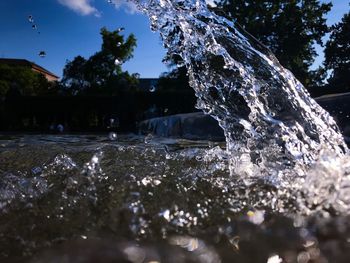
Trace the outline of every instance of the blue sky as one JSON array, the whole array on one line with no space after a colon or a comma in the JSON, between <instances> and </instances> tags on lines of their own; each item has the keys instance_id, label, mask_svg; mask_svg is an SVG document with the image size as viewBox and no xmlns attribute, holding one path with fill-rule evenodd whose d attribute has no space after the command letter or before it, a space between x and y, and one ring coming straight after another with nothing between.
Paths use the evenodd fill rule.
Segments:
<instances>
[{"instance_id":1,"label":"blue sky","mask_svg":"<svg viewBox=\"0 0 350 263\"><path fill-rule=\"evenodd\" d=\"M142 77L158 77L160 73L168 70L162 62L165 53L158 34L152 32L149 28L149 22L147 17L135 11L133 7L121 0L111 0L114 2L109 4L107 0L0 0L0 57L13 58L23 58L35 62L60 76L67 59L72 60L76 55L81 55L87 58L100 49L101 41L99 33L101 27L106 26L110 31L120 27L125 27L125 36L133 32L139 42L132 59L122 66L131 73L140 73ZM349 0L333 0L333 8L328 17L328 24L333 24L339 21L343 15L349 10ZM37 29L33 30L28 20L29 15L33 16ZM38 55L40 51L45 51L47 55L43 59ZM317 64L322 63L322 54L317 60ZM322 53L320 48L318 48L319 53Z\"/></svg>"}]
</instances>

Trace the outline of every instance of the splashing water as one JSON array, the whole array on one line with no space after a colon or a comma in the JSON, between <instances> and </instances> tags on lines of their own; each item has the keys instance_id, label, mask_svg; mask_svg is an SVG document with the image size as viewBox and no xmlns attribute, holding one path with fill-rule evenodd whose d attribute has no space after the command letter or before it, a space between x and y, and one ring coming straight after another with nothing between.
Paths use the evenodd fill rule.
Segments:
<instances>
[{"instance_id":1,"label":"splashing water","mask_svg":"<svg viewBox=\"0 0 350 263\"><path fill-rule=\"evenodd\" d=\"M194 89L198 100L197 107L215 118L223 129L225 134L230 174L245 185L250 185L262 180L267 184L279 188L276 198L286 195L296 197L300 212L311 213L318 211L333 210L347 213L350 203L350 160L345 142L333 118L312 99L303 86L290 71L282 67L271 51L246 32L239 25L209 11L205 1L199 0L184 1L180 0L133 0L141 11L149 16L152 30L159 31L168 51L167 55L168 59L175 55L182 57L181 66L186 66L189 74L190 84Z\"/></svg>"},{"instance_id":2,"label":"splashing water","mask_svg":"<svg viewBox=\"0 0 350 263\"><path fill-rule=\"evenodd\" d=\"M291 72L281 66L274 55L264 46L232 22L209 11L204 1L196 0L189 1L177 0L161 0L157 1L135 1L140 9L144 11L150 18L153 30L159 30L165 46L168 50L168 57L175 55L180 55L189 72L190 84L195 90L198 100L197 107L216 118L224 130L227 144L227 150L232 154L231 168L232 174L244 174L253 175L269 168L278 169L292 168L302 170L308 167L319 158L321 152L332 152L337 156L341 156L348 150L334 120L311 98L302 85Z\"/></svg>"},{"instance_id":3,"label":"splashing water","mask_svg":"<svg viewBox=\"0 0 350 263\"><path fill-rule=\"evenodd\" d=\"M38 251L66 240L78 240L75 244L66 244L69 249L43 255L33 262L50 262L56 258L71 262L98 255L113 255L118 259L124 258L133 262L173 262L167 259L182 259L187 262L296 262L347 262L350 228L348 212L350 205L350 164L347 147L333 119L311 99L303 87L290 72L282 67L271 52L233 23L210 12L202 0L152 0L148 2L133 0L151 19L153 29L161 32L169 57L174 54L180 55L189 73L191 84L198 98L198 107L218 120L226 135L226 151L212 145L209 150L189 142L164 143L152 135L139 139L132 138L113 140L90 138L44 137L3 140L0 153L0 226L0 261L11 259L25 259ZM121 242L98 243L101 238L121 239ZM334 217L317 217L317 211L324 215L338 215ZM146 241L161 242L161 246ZM145 241L144 245L134 241Z\"/></svg>"}]
</instances>

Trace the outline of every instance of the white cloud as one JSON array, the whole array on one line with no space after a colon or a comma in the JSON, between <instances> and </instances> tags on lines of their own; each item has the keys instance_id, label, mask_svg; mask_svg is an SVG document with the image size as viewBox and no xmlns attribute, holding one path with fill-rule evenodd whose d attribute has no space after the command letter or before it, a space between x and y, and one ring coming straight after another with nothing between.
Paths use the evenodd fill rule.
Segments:
<instances>
[{"instance_id":1,"label":"white cloud","mask_svg":"<svg viewBox=\"0 0 350 263\"><path fill-rule=\"evenodd\" d=\"M96 16L100 16L100 14L98 10L90 4L91 0L58 0L59 3L65 6L82 15L90 15L92 14Z\"/></svg>"},{"instance_id":2,"label":"white cloud","mask_svg":"<svg viewBox=\"0 0 350 263\"><path fill-rule=\"evenodd\" d=\"M65 6L82 15L91 15L100 16L100 12L90 3L94 0L58 0L59 3ZM111 4L115 6L116 10L117 9L123 8L127 13L132 14L139 13L139 11L134 3L128 0L111 0ZM206 0L207 3L215 7L214 0Z\"/></svg>"},{"instance_id":3,"label":"white cloud","mask_svg":"<svg viewBox=\"0 0 350 263\"><path fill-rule=\"evenodd\" d=\"M127 0L112 0L112 3L117 9L122 8L128 13L132 14L140 12L139 11L135 4Z\"/></svg>"}]
</instances>

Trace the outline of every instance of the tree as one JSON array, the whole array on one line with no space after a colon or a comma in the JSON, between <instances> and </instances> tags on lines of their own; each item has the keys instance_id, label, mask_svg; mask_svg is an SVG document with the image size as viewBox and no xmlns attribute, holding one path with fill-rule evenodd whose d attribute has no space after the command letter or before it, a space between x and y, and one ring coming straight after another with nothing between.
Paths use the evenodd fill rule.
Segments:
<instances>
[{"instance_id":1,"label":"tree","mask_svg":"<svg viewBox=\"0 0 350 263\"><path fill-rule=\"evenodd\" d=\"M133 34L129 35L125 41L124 36L120 34L121 30L109 31L105 28L102 28L100 33L102 37L102 43L101 50L97 52L88 59L78 56L67 63L64 69L62 83L71 94L102 94L115 95L119 90L129 88L135 87L137 83L137 78L136 74L131 75L127 72L123 72L121 65L132 57L133 52L136 45L136 39Z\"/></svg>"},{"instance_id":2,"label":"tree","mask_svg":"<svg viewBox=\"0 0 350 263\"><path fill-rule=\"evenodd\" d=\"M329 85L333 88L343 91L350 91L350 12L344 15L344 16L340 22L332 27L330 38L326 44L325 53L325 65L326 69L332 71L330 78L328 80Z\"/></svg>"},{"instance_id":3,"label":"tree","mask_svg":"<svg viewBox=\"0 0 350 263\"><path fill-rule=\"evenodd\" d=\"M71 94L75 94L83 90L87 87L88 83L86 79L85 73L86 59L81 56L78 56L73 59L73 61L67 61L67 63L64 68L63 73L62 83L65 83L64 87L68 88Z\"/></svg>"},{"instance_id":4,"label":"tree","mask_svg":"<svg viewBox=\"0 0 350 263\"><path fill-rule=\"evenodd\" d=\"M320 75L316 72L310 71L310 67L313 63L316 55L315 44L322 45L322 38L329 30L326 24L326 20L325 16L330 10L333 4L329 3L322 3L318 0L269 0L265 1L257 0L216 0L217 7L227 18L236 20L244 29L268 47L269 47L279 60L282 65L293 72L296 77L306 86L312 85L314 81L314 76Z\"/></svg>"},{"instance_id":5,"label":"tree","mask_svg":"<svg viewBox=\"0 0 350 263\"><path fill-rule=\"evenodd\" d=\"M12 66L4 64L0 64L0 96L5 96L12 92L14 92L19 95L33 96L38 95L47 95L51 94L55 89L55 83L50 83L42 74L35 72L30 68L21 66ZM16 88L16 91L12 90Z\"/></svg>"}]
</instances>

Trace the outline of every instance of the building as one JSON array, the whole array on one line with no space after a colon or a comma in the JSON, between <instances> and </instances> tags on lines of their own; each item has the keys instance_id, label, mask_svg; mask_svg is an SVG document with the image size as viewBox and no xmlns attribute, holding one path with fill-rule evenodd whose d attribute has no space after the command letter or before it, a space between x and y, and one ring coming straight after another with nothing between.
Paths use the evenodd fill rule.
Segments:
<instances>
[{"instance_id":1,"label":"building","mask_svg":"<svg viewBox=\"0 0 350 263\"><path fill-rule=\"evenodd\" d=\"M24 59L16 59L4 58L0 58L0 64L5 64L11 66L18 66L31 68L33 71L41 74L44 75L47 80L51 82L58 81L59 79L59 77L53 73L38 65L34 63Z\"/></svg>"}]
</instances>

